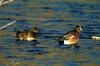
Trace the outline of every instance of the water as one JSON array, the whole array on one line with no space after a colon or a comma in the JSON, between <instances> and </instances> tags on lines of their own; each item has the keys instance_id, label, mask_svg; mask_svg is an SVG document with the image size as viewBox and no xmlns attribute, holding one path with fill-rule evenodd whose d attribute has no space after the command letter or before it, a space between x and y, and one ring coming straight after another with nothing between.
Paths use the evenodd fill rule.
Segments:
<instances>
[{"instance_id":1,"label":"water","mask_svg":"<svg viewBox=\"0 0 100 66\"><path fill-rule=\"evenodd\" d=\"M10 3L6 5L0 6L0 26L2 26L14 20L18 20L17 21L15 24L11 25L4 29L0 30L0 66L99 66L100 64L100 41L97 41L89 39L92 35L99 35L100 33L100 6L100 1L98 0L93 0L89 1L83 0L85 1L79 0L73 1L67 0L69 1L63 0L20 0L15 0L15 1ZM65 46L58 46L58 44L56 40L56 35L61 35L66 32L72 29L77 24L83 25L82 26L83 30L81 34L81 37L79 42L80 48L74 49L70 49ZM39 36L38 42L34 43L35 42L27 42L19 41L21 42L16 41L15 35L15 31L18 30L31 29L32 27L36 27L40 28L41 32L44 33L51 33L47 35L43 35Z\"/></svg>"}]
</instances>

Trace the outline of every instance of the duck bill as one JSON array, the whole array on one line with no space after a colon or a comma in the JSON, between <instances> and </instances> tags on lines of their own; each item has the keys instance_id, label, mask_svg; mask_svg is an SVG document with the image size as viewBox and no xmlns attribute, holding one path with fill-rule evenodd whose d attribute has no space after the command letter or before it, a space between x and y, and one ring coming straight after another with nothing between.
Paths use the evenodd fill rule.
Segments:
<instances>
[{"instance_id":1,"label":"duck bill","mask_svg":"<svg viewBox=\"0 0 100 66\"><path fill-rule=\"evenodd\" d=\"M80 26L80 31L82 31L82 28Z\"/></svg>"}]
</instances>

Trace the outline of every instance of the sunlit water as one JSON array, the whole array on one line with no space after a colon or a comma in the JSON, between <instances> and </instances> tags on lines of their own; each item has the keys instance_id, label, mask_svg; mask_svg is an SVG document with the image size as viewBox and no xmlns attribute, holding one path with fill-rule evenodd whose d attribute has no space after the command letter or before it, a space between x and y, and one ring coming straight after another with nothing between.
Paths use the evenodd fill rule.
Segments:
<instances>
[{"instance_id":1,"label":"sunlit water","mask_svg":"<svg viewBox=\"0 0 100 66\"><path fill-rule=\"evenodd\" d=\"M0 66L99 66L100 64L100 41L97 41L89 39L92 35L99 35L100 33L100 1L98 0L93 0L89 1L83 0L85 1L79 0L73 1L67 0L69 1L63 0L16 0L12 2L2 6L0 6L0 26L2 26L14 20L18 20L17 21L15 24L11 25L6 28L2 30L0 30ZM77 24L78 24L82 25L83 31L82 31L79 43L80 47L75 49L71 49L65 46L58 46L58 44L56 40L56 36L61 35L70 30ZM48 34L39 35L38 42L32 42L20 41L16 41L15 35L15 31L18 30L31 29L32 27L36 27L40 28L40 32L43 33L50 33Z\"/></svg>"}]
</instances>

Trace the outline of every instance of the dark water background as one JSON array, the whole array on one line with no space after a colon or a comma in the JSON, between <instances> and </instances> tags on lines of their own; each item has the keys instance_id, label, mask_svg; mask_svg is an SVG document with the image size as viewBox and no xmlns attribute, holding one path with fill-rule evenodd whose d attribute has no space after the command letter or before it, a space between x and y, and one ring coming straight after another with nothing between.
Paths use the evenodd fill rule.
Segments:
<instances>
[{"instance_id":1,"label":"dark water background","mask_svg":"<svg viewBox=\"0 0 100 66\"><path fill-rule=\"evenodd\" d=\"M97 41L89 39L92 35L99 35L100 33L100 0L57 0L16 0L12 2L2 6L0 6L0 26L2 26L14 20L16 20L18 21L14 24L2 30L0 30L0 66L100 66L100 41ZM53 36L57 35L61 35L66 32L72 29L76 24L78 24L82 25L83 30L81 34L81 37L79 42L80 48L75 49L73 50L65 47L64 45L63 47L59 46L58 45L57 41L54 39L57 38ZM32 27L36 27L40 28L41 32L44 33L51 33L47 35L43 35L39 36L39 38L38 43L30 42L16 42L15 39L15 33L16 29L18 30L31 29Z\"/></svg>"}]
</instances>

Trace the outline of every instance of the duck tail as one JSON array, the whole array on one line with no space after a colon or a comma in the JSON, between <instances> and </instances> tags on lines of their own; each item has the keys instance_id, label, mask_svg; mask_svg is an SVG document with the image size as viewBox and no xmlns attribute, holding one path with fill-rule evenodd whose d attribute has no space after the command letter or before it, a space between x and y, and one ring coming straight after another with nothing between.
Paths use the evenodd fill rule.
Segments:
<instances>
[{"instance_id":1,"label":"duck tail","mask_svg":"<svg viewBox=\"0 0 100 66\"><path fill-rule=\"evenodd\" d=\"M55 38L59 41L64 41L66 38L62 36Z\"/></svg>"}]
</instances>

